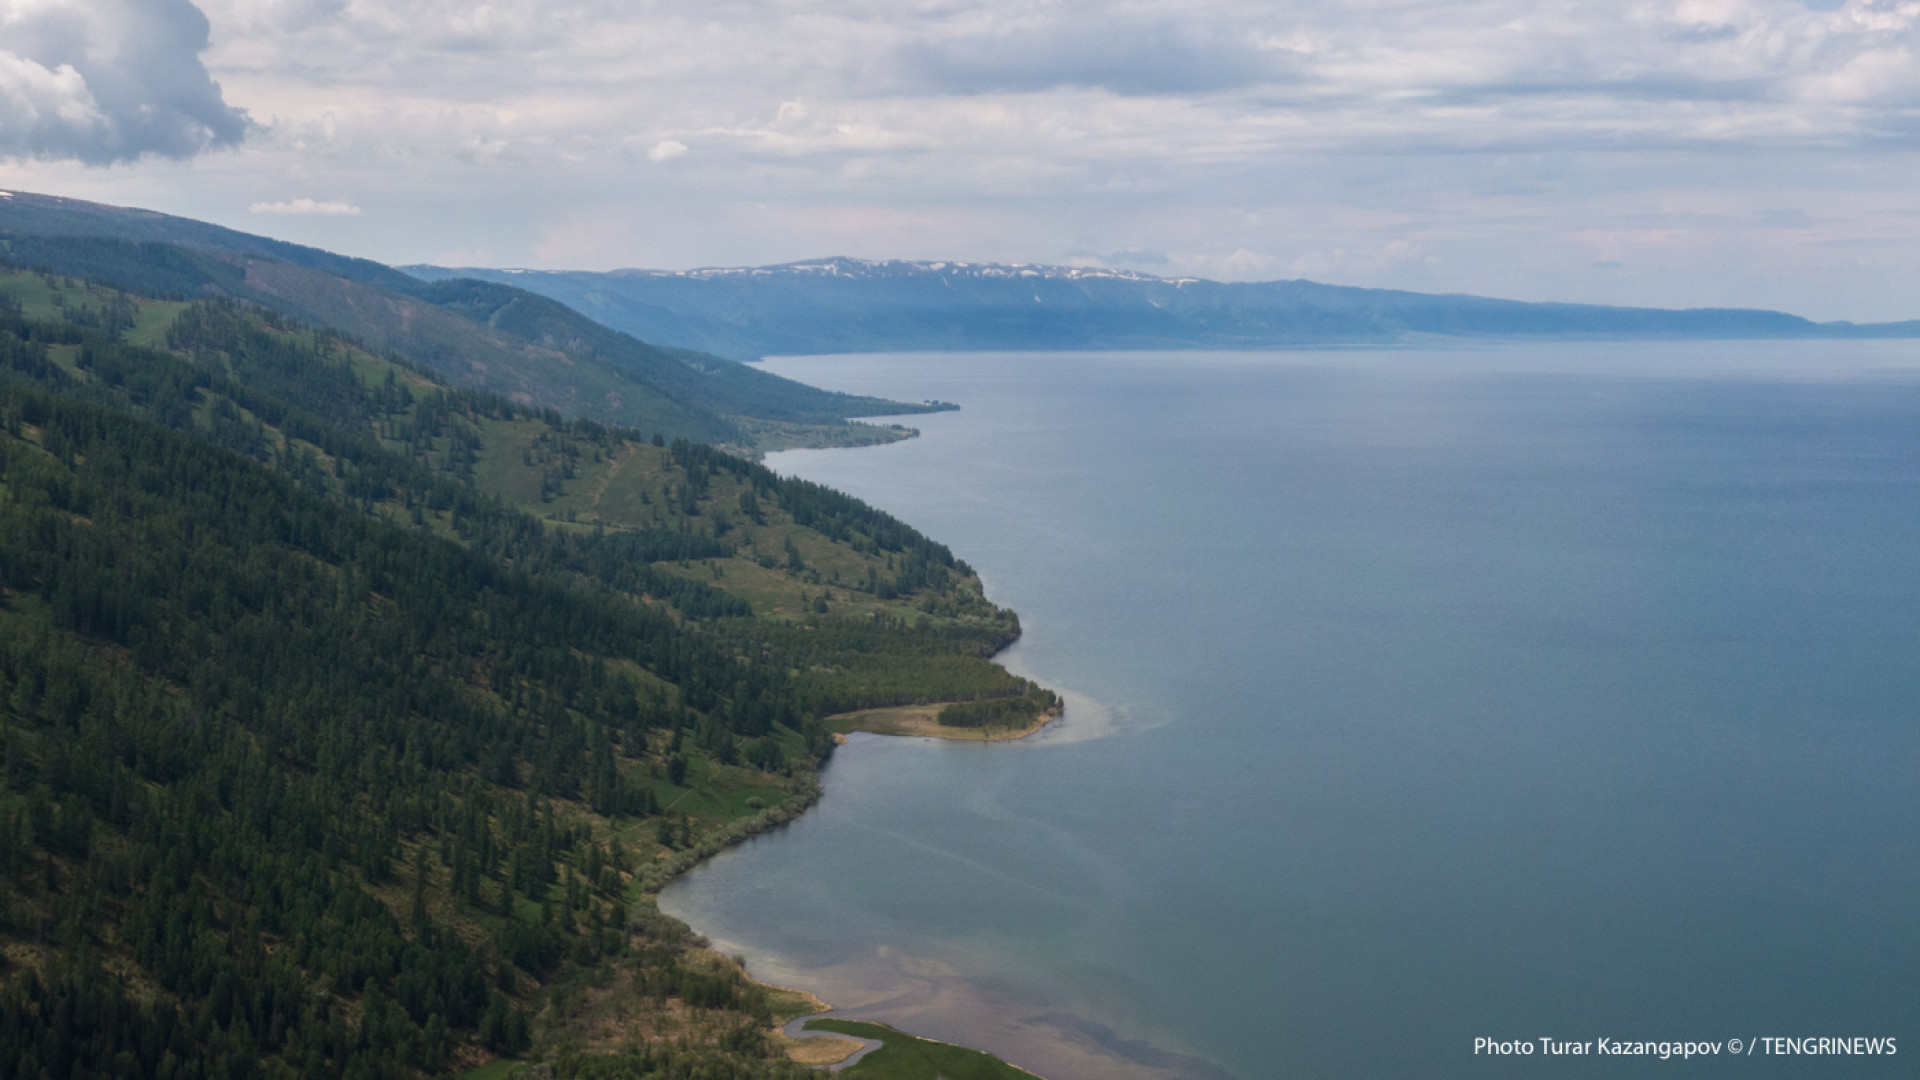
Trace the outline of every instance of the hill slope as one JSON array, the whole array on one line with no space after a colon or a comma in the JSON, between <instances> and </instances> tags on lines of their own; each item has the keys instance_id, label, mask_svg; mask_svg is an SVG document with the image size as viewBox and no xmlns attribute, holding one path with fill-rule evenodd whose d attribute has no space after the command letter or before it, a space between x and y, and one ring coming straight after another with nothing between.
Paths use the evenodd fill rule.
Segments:
<instances>
[{"instance_id":1,"label":"hill slope","mask_svg":"<svg viewBox=\"0 0 1920 1080\"><path fill-rule=\"evenodd\" d=\"M768 267L677 271L622 270L605 273L404 267L428 281L457 275L507 283L554 298L607 325L652 340L747 359L773 354L901 350L1232 348L1341 343L1391 343L1417 334L1474 337L1725 338L1920 336L1920 322L1862 326L1817 323L1779 312L1724 309L1672 310L1541 303L1332 286L1306 281L1231 283L1072 267L830 258Z\"/></svg>"},{"instance_id":2,"label":"hill slope","mask_svg":"<svg viewBox=\"0 0 1920 1080\"><path fill-rule=\"evenodd\" d=\"M151 294L230 297L256 303L355 338L378 351L396 353L456 382L593 419L703 441L760 449L791 444L854 444L906 434L899 429L848 428L846 418L919 412L933 408L819 390L720 358L679 349L662 349L600 325L567 307L510 286L477 282L430 284L378 264L170 216L14 191L0 202L0 260L108 282Z\"/></svg>"},{"instance_id":3,"label":"hill slope","mask_svg":"<svg viewBox=\"0 0 1920 1080\"><path fill-rule=\"evenodd\" d=\"M807 806L836 712L921 701L1023 702L1044 693L990 662L1019 629L951 552L880 511L702 445L654 440L438 382L426 370L237 302L151 299L54 275L0 273L0 1076L423 1077L517 1054L564 1064L565 1074L795 1077L771 1025L808 1004L755 985L653 907L651 893L696 859Z\"/></svg>"}]
</instances>

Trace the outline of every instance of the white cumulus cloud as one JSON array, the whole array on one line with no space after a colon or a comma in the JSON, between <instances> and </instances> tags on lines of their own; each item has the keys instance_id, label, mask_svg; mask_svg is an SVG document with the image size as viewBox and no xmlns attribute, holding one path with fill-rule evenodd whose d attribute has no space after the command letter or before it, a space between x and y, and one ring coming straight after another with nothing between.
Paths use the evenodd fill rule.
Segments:
<instances>
[{"instance_id":1,"label":"white cumulus cloud","mask_svg":"<svg viewBox=\"0 0 1920 1080\"><path fill-rule=\"evenodd\" d=\"M359 207L347 201L318 201L304 196L285 201L253 203L249 208L251 213L299 216L356 216L362 213Z\"/></svg>"},{"instance_id":2,"label":"white cumulus cloud","mask_svg":"<svg viewBox=\"0 0 1920 1080\"><path fill-rule=\"evenodd\" d=\"M199 57L208 48L209 26L205 16L187 0L0 0L0 158L74 159L96 165L132 160L148 155L182 158L239 142L250 126L244 113L226 104Z\"/></svg>"},{"instance_id":3,"label":"white cumulus cloud","mask_svg":"<svg viewBox=\"0 0 1920 1080\"><path fill-rule=\"evenodd\" d=\"M667 161L686 154L689 148L682 142L669 139L655 143L646 153L649 160L657 163Z\"/></svg>"}]
</instances>

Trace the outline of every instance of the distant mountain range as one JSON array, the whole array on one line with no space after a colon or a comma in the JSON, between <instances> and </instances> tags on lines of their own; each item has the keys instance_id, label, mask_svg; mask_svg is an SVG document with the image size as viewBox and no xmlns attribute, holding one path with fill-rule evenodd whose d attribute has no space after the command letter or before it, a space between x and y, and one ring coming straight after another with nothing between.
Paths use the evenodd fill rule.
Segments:
<instances>
[{"instance_id":1,"label":"distant mountain range","mask_svg":"<svg viewBox=\"0 0 1920 1080\"><path fill-rule=\"evenodd\" d=\"M1228 283L1108 269L1017 264L821 259L775 266L669 271L568 272L386 265L158 213L22 192L0 192L0 261L185 298L220 296L261 305L413 361L457 383L606 423L749 449L862 442L886 436L847 418L920 412L952 406L900 403L815 389L740 362L775 354L900 351L1252 348L1333 344L1387 344L1429 337L1551 339L1920 338L1920 320L1885 324L1820 323L1776 311L1733 309L1674 310L1516 301L1325 285L1307 281Z\"/></svg>"},{"instance_id":2,"label":"distant mountain range","mask_svg":"<svg viewBox=\"0 0 1920 1080\"><path fill-rule=\"evenodd\" d=\"M864 442L887 437L870 426L849 428L845 418L923 412L937 407L822 391L725 358L684 348L660 347L604 326L559 302L510 285L467 279L430 283L387 266L168 215L23 192L0 193L0 262L110 283L140 293L188 298L224 297L256 304L348 336L378 352L397 354L459 385L500 393L521 402L654 434L751 449Z\"/></svg>"},{"instance_id":3,"label":"distant mountain range","mask_svg":"<svg viewBox=\"0 0 1920 1080\"><path fill-rule=\"evenodd\" d=\"M1096 268L997 263L874 261L838 257L771 266L690 270L543 271L409 266L400 268L425 280L464 278L507 284L552 298L610 327L650 340L741 359L781 354L911 350L1222 348L1397 342L1424 335L1481 338L1692 339L1920 337L1920 320L1886 324L1818 323L1782 312L1742 309L1662 309L1519 301L1327 285L1303 280L1233 283Z\"/></svg>"}]
</instances>

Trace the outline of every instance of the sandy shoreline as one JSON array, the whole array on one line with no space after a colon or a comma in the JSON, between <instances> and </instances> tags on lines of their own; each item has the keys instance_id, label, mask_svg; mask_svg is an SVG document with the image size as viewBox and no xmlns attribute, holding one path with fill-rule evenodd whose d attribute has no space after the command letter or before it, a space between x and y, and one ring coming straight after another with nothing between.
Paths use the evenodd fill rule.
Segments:
<instances>
[{"instance_id":1,"label":"sandy shoreline","mask_svg":"<svg viewBox=\"0 0 1920 1080\"><path fill-rule=\"evenodd\" d=\"M1229 1080L1224 1070L1201 1058L1164 1049L1135 1035L1112 1031L1069 1005L1018 998L969 978L933 957L909 955L884 944L871 954L848 957L825 968L801 972L773 963L760 983L788 993L796 982L816 986L835 1003L820 1010L841 1019L880 1023L922 1039L984 1051L1035 1077L1100 1077L1104 1080ZM985 731L938 725L940 703L856 711L827 718L841 740L850 732L970 741L1002 741L1032 736L1061 717L1058 712L1042 716L1023 728ZM793 1037L790 1023L777 1033L793 1061L818 1067L847 1066L862 1047L856 1042Z\"/></svg>"},{"instance_id":2,"label":"sandy shoreline","mask_svg":"<svg viewBox=\"0 0 1920 1080\"><path fill-rule=\"evenodd\" d=\"M939 724L937 716L946 703L875 708L826 717L838 741L844 742L848 733L863 732L890 736L939 738L960 741L1011 741L1031 736L1062 716L1061 707L1042 713L1031 723L1018 728L967 728ZM802 1016L779 1026L777 1033L791 1061L817 1067L827 1067L835 1071L852 1064L873 1047L858 1039L824 1033L797 1034L797 1027L812 1016ZM834 1007L812 992L756 979L748 979L779 994L804 996L817 1005L813 1015L830 1014Z\"/></svg>"},{"instance_id":3,"label":"sandy shoreline","mask_svg":"<svg viewBox=\"0 0 1920 1080\"><path fill-rule=\"evenodd\" d=\"M1203 1058L1165 1049L1136 1035L1111 1030L1070 1004L1035 1001L977 981L936 958L884 947L806 972L783 968L774 960L770 978L783 982L807 981L821 986L838 1004L826 1014L841 1019L882 1024L920 1039L987 1052L1014 1068L1037 1077L1097 1077L1103 1080L1233 1080L1229 1073ZM834 1047L852 1053L853 1046Z\"/></svg>"},{"instance_id":4,"label":"sandy shoreline","mask_svg":"<svg viewBox=\"0 0 1920 1080\"><path fill-rule=\"evenodd\" d=\"M852 1038L817 1032L796 1038L795 1027L818 1014L883 1024L930 1042L948 1042L921 1031L943 1031L952 1017L967 1017L966 1028L992 1030L995 1042L1031 1062L1031 1068L1005 1063L1029 1075L1099 1076L1119 1080L1169 1080L1218 1075L1209 1063L1112 1038L1112 1033L1062 1012L1010 1000L957 978L943 964L912 961L883 946L876 957L855 960L846 967L867 969L848 982L845 970L812 973L837 986L840 1005L830 1005L817 994L792 987L800 973L776 971L769 980L747 978L779 994L806 997L818 1006L811 1013L777 1024L774 1034L794 1062L837 1070L856 1063L870 1047ZM947 702L859 710L825 717L839 743L855 732L967 742L1012 741L1032 737L1063 717L1066 705L1047 711L1021 727L966 728L939 724L938 715ZM973 1042L949 1042L970 1049L985 1049Z\"/></svg>"},{"instance_id":5,"label":"sandy shoreline","mask_svg":"<svg viewBox=\"0 0 1920 1080\"><path fill-rule=\"evenodd\" d=\"M805 1027L808 1021L828 1014L823 1012L794 1018L780 1028L780 1034L787 1042L787 1057L797 1063L817 1067L824 1066L835 1072L857 1063L860 1058L881 1046L880 1041L823 1031L808 1032Z\"/></svg>"},{"instance_id":6,"label":"sandy shoreline","mask_svg":"<svg viewBox=\"0 0 1920 1080\"><path fill-rule=\"evenodd\" d=\"M1056 709L1042 714L1031 723L1019 728L966 728L939 724L937 716L944 703L868 709L827 717L837 741L844 742L848 733L861 732L893 736L942 738L959 741L1006 741L1028 737L1060 717L1062 710ZM790 1060L803 1064L837 1071L855 1063L874 1047L863 1040L821 1032L801 1035L798 1028L811 1016L801 1016L781 1025L777 1032ZM783 994L802 995L818 1005L813 1015L830 1014L834 1007L809 991L749 978L757 984Z\"/></svg>"}]
</instances>

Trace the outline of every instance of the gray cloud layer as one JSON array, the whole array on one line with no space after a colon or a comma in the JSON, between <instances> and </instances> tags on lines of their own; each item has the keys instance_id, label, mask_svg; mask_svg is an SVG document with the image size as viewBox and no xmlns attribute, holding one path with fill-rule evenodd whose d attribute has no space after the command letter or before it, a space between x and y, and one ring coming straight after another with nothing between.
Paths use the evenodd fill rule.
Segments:
<instances>
[{"instance_id":1,"label":"gray cloud layer","mask_svg":"<svg viewBox=\"0 0 1920 1080\"><path fill-rule=\"evenodd\" d=\"M213 24L205 66L260 123L242 153L90 171L52 153L109 161L233 142L242 123L195 61L207 32L181 0L0 0L0 184L159 207L394 261L593 267L770 263L820 255L1110 262L1218 277L1316 276L1348 283L1632 303L1755 304L1853 318L1911 316L1920 280L1920 0L1027 0L193 0ZM141 61L165 70L112 82Z\"/></svg>"},{"instance_id":2,"label":"gray cloud layer","mask_svg":"<svg viewBox=\"0 0 1920 1080\"><path fill-rule=\"evenodd\" d=\"M189 0L0 0L0 157L69 158L96 165L130 161L149 154L179 159L240 141L249 127L244 112L227 105L199 57L209 44L209 23Z\"/></svg>"},{"instance_id":3,"label":"gray cloud layer","mask_svg":"<svg viewBox=\"0 0 1920 1080\"><path fill-rule=\"evenodd\" d=\"M900 85L922 92L976 93L1002 91L1027 92L1063 87L1097 88L1124 95L1180 94L1235 89L1275 80L1278 65L1243 34L1190 18L1090 17L1082 15L955 33L927 33L897 48L893 57Z\"/></svg>"},{"instance_id":4,"label":"gray cloud layer","mask_svg":"<svg viewBox=\"0 0 1920 1080\"><path fill-rule=\"evenodd\" d=\"M1490 152L1915 143L1913 114L1920 105L1920 4L1905 0L1687 0L1598 6L1565 0L1081 0L851 1L827 6L778 0L418 0L402 5L323 0L200 0L222 30L214 64L283 135L307 145L356 137L489 161L677 142L689 161L752 157L788 168L811 156L836 183L848 157L921 156L930 176L1005 175L1008 156L1068 169L1099 161L1124 168L1160 161L1256 163L1278 152Z\"/></svg>"}]
</instances>

